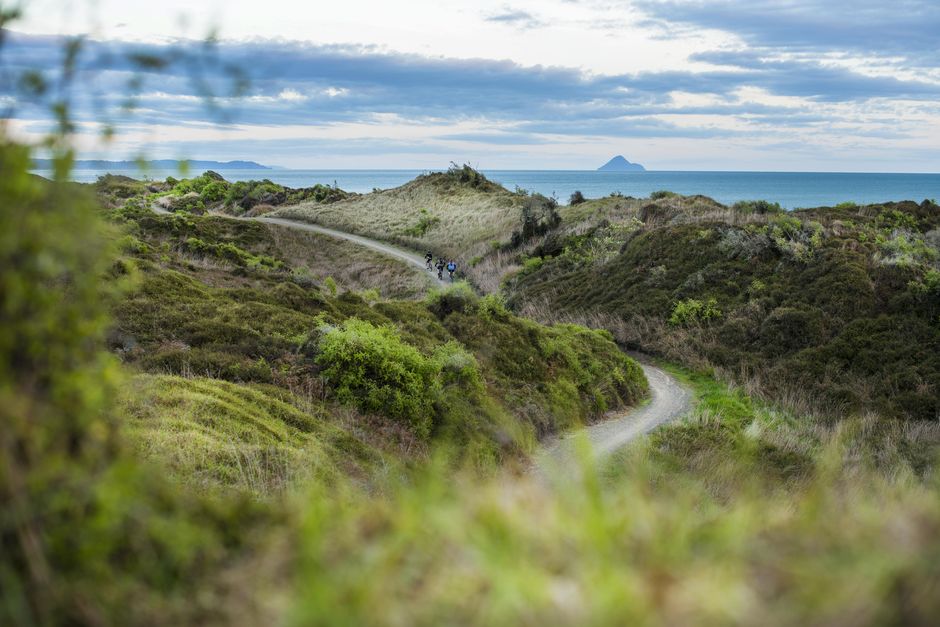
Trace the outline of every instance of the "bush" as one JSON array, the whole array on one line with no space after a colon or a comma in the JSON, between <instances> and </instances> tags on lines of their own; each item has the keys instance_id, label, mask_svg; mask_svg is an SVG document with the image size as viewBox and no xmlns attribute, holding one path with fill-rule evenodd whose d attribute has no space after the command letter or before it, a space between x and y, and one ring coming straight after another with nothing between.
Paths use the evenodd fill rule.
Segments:
<instances>
[{"instance_id":1,"label":"bush","mask_svg":"<svg viewBox=\"0 0 940 627\"><path fill-rule=\"evenodd\" d=\"M429 310L442 320L452 313L470 311L477 303L478 297L469 284L463 280L440 289L432 290L426 298L426 303Z\"/></svg>"},{"instance_id":2,"label":"bush","mask_svg":"<svg viewBox=\"0 0 940 627\"><path fill-rule=\"evenodd\" d=\"M577 190L570 195L569 200L569 205L572 206L584 203L586 200L584 196L581 191Z\"/></svg>"},{"instance_id":3,"label":"bush","mask_svg":"<svg viewBox=\"0 0 940 627\"><path fill-rule=\"evenodd\" d=\"M668 198L674 198L680 195L672 191L664 190L659 190L651 193L649 198L652 200L658 200Z\"/></svg>"},{"instance_id":4,"label":"bush","mask_svg":"<svg viewBox=\"0 0 940 627\"><path fill-rule=\"evenodd\" d=\"M722 312L718 309L716 299L712 298L704 302L696 299L688 299L677 302L672 311L669 322L674 325L678 325L687 326L693 324L700 324L722 317Z\"/></svg>"},{"instance_id":5,"label":"bush","mask_svg":"<svg viewBox=\"0 0 940 627\"><path fill-rule=\"evenodd\" d=\"M738 212L750 214L758 214L779 213L785 210L776 202L772 202L765 200L743 200L735 203L732 208Z\"/></svg>"},{"instance_id":6,"label":"bush","mask_svg":"<svg viewBox=\"0 0 940 627\"><path fill-rule=\"evenodd\" d=\"M376 326L364 320L350 318L338 327L320 326L322 335L316 362L323 368L322 373L336 398L341 402L354 404L363 411L377 412L407 423L420 438L428 438L433 420L433 405L440 387L437 375L441 364L423 356L418 350L402 341L398 331L389 326Z\"/></svg>"}]
</instances>

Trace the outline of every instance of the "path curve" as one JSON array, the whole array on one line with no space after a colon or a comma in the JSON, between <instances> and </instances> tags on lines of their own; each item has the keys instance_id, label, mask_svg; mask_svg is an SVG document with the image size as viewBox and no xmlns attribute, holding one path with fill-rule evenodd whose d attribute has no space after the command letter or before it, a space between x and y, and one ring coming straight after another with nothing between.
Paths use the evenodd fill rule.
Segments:
<instances>
[{"instance_id":1,"label":"path curve","mask_svg":"<svg viewBox=\"0 0 940 627\"><path fill-rule=\"evenodd\" d=\"M569 468L578 461L580 447L586 442L594 459L598 460L609 455L639 436L647 433L659 426L687 414L692 406L692 392L664 370L647 363L639 362L650 384L651 398L647 403L621 412L612 413L609 419L561 435L546 443L534 457L538 470L550 472Z\"/></svg>"},{"instance_id":2,"label":"path curve","mask_svg":"<svg viewBox=\"0 0 940 627\"><path fill-rule=\"evenodd\" d=\"M249 220L312 232L350 241L383 254L403 261L418 268L426 274L428 271L423 257L405 249L365 237L333 229L310 223L287 219L261 216L255 217L240 217L219 213L214 215L239 220ZM169 215L174 213L154 203L150 209L159 214ZM429 277L432 282L439 286L447 285L447 281L438 279L430 272Z\"/></svg>"},{"instance_id":3,"label":"path curve","mask_svg":"<svg viewBox=\"0 0 940 627\"><path fill-rule=\"evenodd\" d=\"M388 256L402 260L414 266L423 271L427 272L425 261L423 257L408 250L384 243L365 237L333 229L310 223L281 218L267 217L255 217L250 219L260 222L308 231L350 241ZM432 273L431 278L440 285L444 285L446 281L436 279Z\"/></svg>"},{"instance_id":4,"label":"path curve","mask_svg":"<svg viewBox=\"0 0 940 627\"><path fill-rule=\"evenodd\" d=\"M637 437L687 413L691 407L692 395L689 389L663 370L642 361L640 356L639 361L650 385L651 399L643 405L619 412L612 412L607 419L589 426L560 435L543 445L535 457L536 466L543 470L567 466L576 461L577 442L585 437L596 460L607 456ZM272 217L226 218L245 219L318 233L350 241L378 252L404 261L426 272L424 260L421 256L410 251L365 237L305 222ZM151 207L156 213L171 213L155 205ZM431 280L442 286L446 283L430 275Z\"/></svg>"}]
</instances>

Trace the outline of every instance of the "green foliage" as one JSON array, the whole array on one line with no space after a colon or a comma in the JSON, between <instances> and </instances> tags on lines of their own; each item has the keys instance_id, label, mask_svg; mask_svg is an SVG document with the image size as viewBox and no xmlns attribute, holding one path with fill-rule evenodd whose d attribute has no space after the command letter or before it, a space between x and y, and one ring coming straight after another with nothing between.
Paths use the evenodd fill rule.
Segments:
<instances>
[{"instance_id":1,"label":"green foliage","mask_svg":"<svg viewBox=\"0 0 940 627\"><path fill-rule=\"evenodd\" d=\"M653 191L649 196L651 200L657 200L670 198L674 198L680 195L672 191L664 190Z\"/></svg>"},{"instance_id":2,"label":"green foliage","mask_svg":"<svg viewBox=\"0 0 940 627\"><path fill-rule=\"evenodd\" d=\"M442 320L453 312L462 311L472 311L480 298L467 281L459 281L449 285L429 291L425 301L429 310Z\"/></svg>"},{"instance_id":3,"label":"green foliage","mask_svg":"<svg viewBox=\"0 0 940 627\"><path fill-rule=\"evenodd\" d=\"M331 390L340 402L356 404L363 411L383 413L395 419L405 421L422 439L429 436L433 419L433 404L439 392L438 371L439 365L404 342L394 327L376 326L366 321L353 318L336 327L322 326L317 362L322 368Z\"/></svg>"},{"instance_id":4,"label":"green foliage","mask_svg":"<svg viewBox=\"0 0 940 627\"><path fill-rule=\"evenodd\" d=\"M184 241L184 248L189 252L200 255L209 256L229 261L237 265L250 268L265 268L273 270L279 270L284 268L284 264L279 260L263 255L255 255L244 250L233 244L228 242L220 244L208 243L196 237L190 237Z\"/></svg>"},{"instance_id":5,"label":"green foliage","mask_svg":"<svg viewBox=\"0 0 940 627\"><path fill-rule=\"evenodd\" d=\"M765 200L748 200L736 202L732 208L738 212L748 214L756 214L760 215L765 214L781 213L785 210L776 202L772 202Z\"/></svg>"},{"instance_id":6,"label":"green foliage","mask_svg":"<svg viewBox=\"0 0 940 627\"><path fill-rule=\"evenodd\" d=\"M336 281L331 277L327 277L324 281L324 285L327 289L331 296L334 297L337 295L337 289L338 289Z\"/></svg>"},{"instance_id":7,"label":"green foliage","mask_svg":"<svg viewBox=\"0 0 940 627\"><path fill-rule=\"evenodd\" d=\"M440 218L431 214L428 210L424 208L420 210L420 215L417 223L403 231L404 235L415 237L423 237L431 229L440 224Z\"/></svg>"},{"instance_id":8,"label":"green foliage","mask_svg":"<svg viewBox=\"0 0 940 627\"><path fill-rule=\"evenodd\" d=\"M472 188L487 190L491 189L493 185L483 174L473 168L468 164L459 165L453 162L444 174L446 179Z\"/></svg>"},{"instance_id":9,"label":"green foliage","mask_svg":"<svg viewBox=\"0 0 940 627\"><path fill-rule=\"evenodd\" d=\"M688 299L677 302L672 311L669 320L670 324L687 326L694 324L702 324L720 318L723 313L718 309L716 299L711 298L703 302L697 299Z\"/></svg>"},{"instance_id":10,"label":"green foliage","mask_svg":"<svg viewBox=\"0 0 940 627\"><path fill-rule=\"evenodd\" d=\"M570 195L568 205L573 206L586 202L586 199L581 191L577 190Z\"/></svg>"},{"instance_id":11,"label":"green foliage","mask_svg":"<svg viewBox=\"0 0 940 627\"><path fill-rule=\"evenodd\" d=\"M493 322L494 321L507 320L511 315L506 306L504 297L498 293L486 295L480 299L477 308L478 313L482 319Z\"/></svg>"},{"instance_id":12,"label":"green foliage","mask_svg":"<svg viewBox=\"0 0 940 627\"><path fill-rule=\"evenodd\" d=\"M824 411L847 407L877 409L888 415L935 419L940 385L940 303L923 281L936 266L940 214L929 204L904 202L854 209L806 209L747 220L718 212L712 221L687 224L656 221L612 239L606 230L571 226L582 234L559 238L537 272L517 275L506 284L511 308L536 307L552 316L595 315L608 323L621 342L697 366L709 364L746 374L769 394L785 397L810 397ZM669 320L677 303L691 298L704 303L712 297L721 303L722 316L704 325L659 325ZM667 271L653 275L660 266Z\"/></svg>"},{"instance_id":13,"label":"green foliage","mask_svg":"<svg viewBox=\"0 0 940 627\"><path fill-rule=\"evenodd\" d=\"M554 198L548 198L540 194L534 194L523 197L521 205L521 226L511 234L510 246L516 248L535 236L542 235L558 226L561 222L561 217L557 210L559 205Z\"/></svg>"}]
</instances>

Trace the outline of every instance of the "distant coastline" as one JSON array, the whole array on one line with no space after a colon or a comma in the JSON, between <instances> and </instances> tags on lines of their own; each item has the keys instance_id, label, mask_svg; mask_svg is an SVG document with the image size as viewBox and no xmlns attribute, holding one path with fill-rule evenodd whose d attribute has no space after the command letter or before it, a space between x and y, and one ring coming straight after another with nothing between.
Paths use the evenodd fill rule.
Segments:
<instances>
[{"instance_id":1,"label":"distant coastline","mask_svg":"<svg viewBox=\"0 0 940 627\"><path fill-rule=\"evenodd\" d=\"M211 160L185 160L163 159L159 160L136 161L130 160L113 161L107 160L79 160L74 163L74 169L81 169L111 171L137 171L142 168L147 168L164 170L186 168L190 170L222 169L235 170L271 170L275 168L252 161L238 160L223 162ZM33 159L34 169L49 169L53 167L53 162L49 159Z\"/></svg>"}]
</instances>

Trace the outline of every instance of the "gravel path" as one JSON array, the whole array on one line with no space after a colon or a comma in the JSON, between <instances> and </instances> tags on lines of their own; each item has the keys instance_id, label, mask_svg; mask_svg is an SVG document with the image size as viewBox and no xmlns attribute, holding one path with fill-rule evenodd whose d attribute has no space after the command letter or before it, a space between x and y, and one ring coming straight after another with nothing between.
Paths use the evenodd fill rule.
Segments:
<instances>
[{"instance_id":1,"label":"gravel path","mask_svg":"<svg viewBox=\"0 0 940 627\"><path fill-rule=\"evenodd\" d=\"M426 272L433 282L439 285L444 285L446 281L437 279L433 272L427 271L424 257L411 251L365 237L309 223L280 218L268 217L252 218L259 222L266 223L318 233L350 241L388 256L402 260Z\"/></svg>"},{"instance_id":2,"label":"gravel path","mask_svg":"<svg viewBox=\"0 0 940 627\"><path fill-rule=\"evenodd\" d=\"M647 403L622 412L612 413L609 419L562 435L546 443L536 456L535 462L539 470L550 471L561 468L570 468L576 461L580 447L586 441L594 458L600 459L614 452L638 436L649 432L661 425L684 415L691 409L692 395L689 389L663 370L649 364L641 363L651 389L651 398Z\"/></svg>"},{"instance_id":3,"label":"gravel path","mask_svg":"<svg viewBox=\"0 0 940 627\"><path fill-rule=\"evenodd\" d=\"M658 426L686 414L691 409L692 393L669 374L652 365L641 363L651 388L651 400L644 404L621 412L612 412L607 420L562 435L547 442L535 456L536 466L543 471L555 468L570 468L575 461L579 441L586 440L595 459L599 459L617 450L638 436L649 432ZM273 217L246 218L261 222L318 233L347 240L381 253L404 261L426 272L424 257L411 251L365 237L309 223ZM447 282L437 280L433 273L428 272L429 279L441 286ZM154 205L154 212L169 213Z\"/></svg>"}]
</instances>

